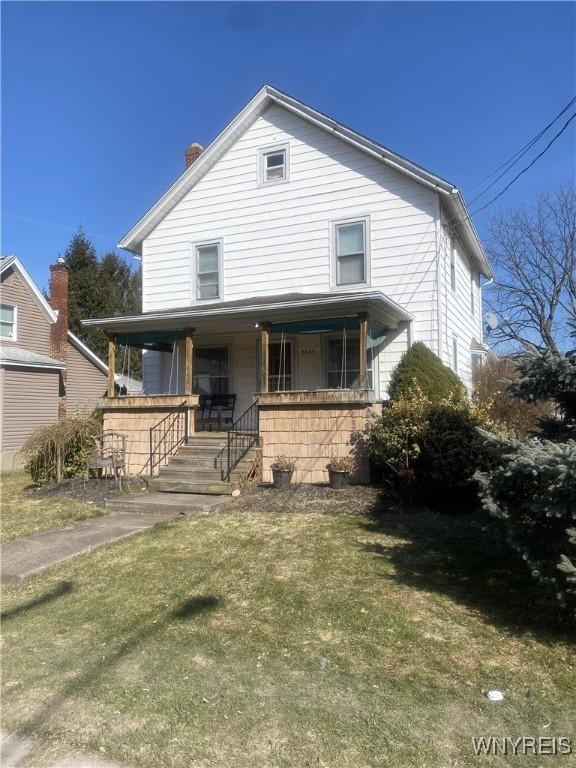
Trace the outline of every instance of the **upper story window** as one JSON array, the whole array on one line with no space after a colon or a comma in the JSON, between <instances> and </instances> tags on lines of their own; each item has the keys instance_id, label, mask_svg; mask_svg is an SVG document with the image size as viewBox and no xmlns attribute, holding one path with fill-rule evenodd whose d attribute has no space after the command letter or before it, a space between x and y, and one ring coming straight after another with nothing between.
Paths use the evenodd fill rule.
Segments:
<instances>
[{"instance_id":1,"label":"upper story window","mask_svg":"<svg viewBox=\"0 0 576 768\"><path fill-rule=\"evenodd\" d=\"M217 299L222 297L221 264L221 242L217 241L208 243L199 244L195 246L196 300Z\"/></svg>"},{"instance_id":2,"label":"upper story window","mask_svg":"<svg viewBox=\"0 0 576 768\"><path fill-rule=\"evenodd\" d=\"M273 184L287 181L289 173L289 160L288 145L260 150L260 158L259 162L260 166L259 175L260 184Z\"/></svg>"},{"instance_id":3,"label":"upper story window","mask_svg":"<svg viewBox=\"0 0 576 768\"><path fill-rule=\"evenodd\" d=\"M474 272L472 270L471 274L470 295L471 313L474 317L476 314L476 277Z\"/></svg>"},{"instance_id":4,"label":"upper story window","mask_svg":"<svg viewBox=\"0 0 576 768\"><path fill-rule=\"evenodd\" d=\"M452 291L456 291L456 245L453 240L451 244L450 255L450 282Z\"/></svg>"},{"instance_id":5,"label":"upper story window","mask_svg":"<svg viewBox=\"0 0 576 768\"><path fill-rule=\"evenodd\" d=\"M16 340L16 307L12 305L2 304L0 311L0 338Z\"/></svg>"},{"instance_id":6,"label":"upper story window","mask_svg":"<svg viewBox=\"0 0 576 768\"><path fill-rule=\"evenodd\" d=\"M337 285L346 285L363 284L368 282L368 218L339 222L335 222L333 235L335 262L334 268Z\"/></svg>"}]
</instances>

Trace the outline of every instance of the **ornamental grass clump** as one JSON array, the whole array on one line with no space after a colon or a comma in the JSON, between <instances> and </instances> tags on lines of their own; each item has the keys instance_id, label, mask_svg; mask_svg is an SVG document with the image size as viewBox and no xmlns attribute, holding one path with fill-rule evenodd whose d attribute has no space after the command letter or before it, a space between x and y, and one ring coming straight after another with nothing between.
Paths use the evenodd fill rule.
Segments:
<instances>
[{"instance_id":1,"label":"ornamental grass clump","mask_svg":"<svg viewBox=\"0 0 576 768\"><path fill-rule=\"evenodd\" d=\"M25 467L30 473L33 481L42 484L58 483L68 478L81 474L85 471L88 456L95 450L94 437L102 433L102 425L94 415L75 414L36 430L29 436L21 450L25 460Z\"/></svg>"}]
</instances>

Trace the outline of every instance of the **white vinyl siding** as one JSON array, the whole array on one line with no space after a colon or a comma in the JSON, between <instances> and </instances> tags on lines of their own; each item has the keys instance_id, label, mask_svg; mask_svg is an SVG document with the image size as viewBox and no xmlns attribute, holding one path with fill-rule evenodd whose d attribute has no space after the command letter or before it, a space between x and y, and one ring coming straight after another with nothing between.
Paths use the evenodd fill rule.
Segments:
<instances>
[{"instance_id":1,"label":"white vinyl siding","mask_svg":"<svg viewBox=\"0 0 576 768\"><path fill-rule=\"evenodd\" d=\"M426 341L431 333L435 276L437 198L434 193L280 107L269 107L143 241L143 310L148 311L185 306L198 301L188 288L192 282L189 243L209 242L215 237L222 239L222 297L225 301L292 292L327 292L335 281L331 264L330 222L370 216L371 269L369 282L415 315L415 336ZM260 187L254 161L261 148L281 146L290 144L290 182Z\"/></svg>"},{"instance_id":2,"label":"white vinyl siding","mask_svg":"<svg viewBox=\"0 0 576 768\"><path fill-rule=\"evenodd\" d=\"M456 258L457 281L462 290L451 292L449 248L440 224L441 210L438 194L276 104L267 108L160 222L143 243L142 280L144 312L194 305L197 301L195 262L190 256L190 244L220 243L219 298L228 301L299 292L313 293L334 290L363 290L366 285L382 292L414 316L410 334L405 326L392 330L374 365L378 392L385 398L390 373L410 341L424 341L449 364L452 332L460 338L460 374L465 382L470 373L469 345L473 337L482 342L480 292L477 288L476 317L472 319L467 284L470 270L464 252ZM366 219L366 282L337 286L334 235L335 223ZM289 146L285 164L289 183L261 184L262 152L276 150ZM156 354L144 364L152 377L146 388L161 388ZM297 365L296 355L300 339L292 351ZM256 353L250 341L251 356Z\"/></svg>"},{"instance_id":3,"label":"white vinyl siding","mask_svg":"<svg viewBox=\"0 0 576 768\"><path fill-rule=\"evenodd\" d=\"M441 355L444 363L453 368L453 336L458 336L458 375L469 390L472 384L472 361L471 350L473 342L482 344L483 338L481 294L478 274L471 263L463 246L457 238L451 238L445 225L441 225L440 233L441 289L442 323ZM452 258L458 291L453 292L451 286ZM472 308L472 294L474 298L474 312ZM464 286L470 286L466 291Z\"/></svg>"}]
</instances>

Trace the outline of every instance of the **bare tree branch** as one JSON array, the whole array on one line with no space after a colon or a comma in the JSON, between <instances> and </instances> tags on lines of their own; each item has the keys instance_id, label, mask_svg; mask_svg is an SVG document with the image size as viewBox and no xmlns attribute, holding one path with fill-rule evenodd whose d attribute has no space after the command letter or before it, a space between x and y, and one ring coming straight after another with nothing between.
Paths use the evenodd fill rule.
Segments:
<instances>
[{"instance_id":1,"label":"bare tree branch","mask_svg":"<svg viewBox=\"0 0 576 768\"><path fill-rule=\"evenodd\" d=\"M495 344L512 341L522 345L543 348L556 352L568 336L570 324L576 323L576 191L573 185L566 185L549 194L540 196L533 205L510 211L505 211L492 218L489 232L488 253L496 269L496 278L488 305L499 317L499 326L493 333L491 340Z\"/></svg>"}]
</instances>

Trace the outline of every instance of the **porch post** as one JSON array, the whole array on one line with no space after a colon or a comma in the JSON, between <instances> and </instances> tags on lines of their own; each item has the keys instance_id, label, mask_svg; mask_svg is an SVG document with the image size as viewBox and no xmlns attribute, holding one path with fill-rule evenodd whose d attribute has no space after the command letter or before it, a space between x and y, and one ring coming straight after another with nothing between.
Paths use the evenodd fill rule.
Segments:
<instances>
[{"instance_id":1,"label":"porch post","mask_svg":"<svg viewBox=\"0 0 576 768\"><path fill-rule=\"evenodd\" d=\"M185 340L185 395L192 395L193 383L193 335L194 329L188 327L185 332L186 333Z\"/></svg>"},{"instance_id":2,"label":"porch post","mask_svg":"<svg viewBox=\"0 0 576 768\"><path fill-rule=\"evenodd\" d=\"M107 394L109 398L113 398L115 395L115 373L116 351L116 336L108 336L108 389Z\"/></svg>"},{"instance_id":3,"label":"porch post","mask_svg":"<svg viewBox=\"0 0 576 768\"><path fill-rule=\"evenodd\" d=\"M269 364L269 347L270 327L270 323L261 323L261 332L262 352L261 383L260 390L263 394L268 392Z\"/></svg>"},{"instance_id":4,"label":"porch post","mask_svg":"<svg viewBox=\"0 0 576 768\"><path fill-rule=\"evenodd\" d=\"M368 381L367 372L367 339L368 317L368 313L360 313L358 317L360 322L360 338L359 342L360 352L360 358L359 365L360 369L359 374L359 381L360 389L366 389Z\"/></svg>"}]
</instances>

